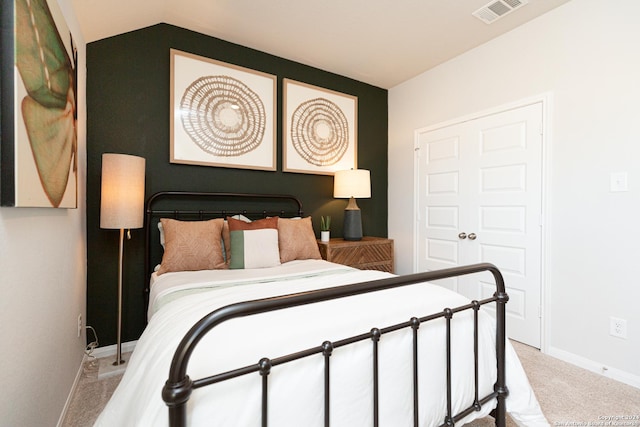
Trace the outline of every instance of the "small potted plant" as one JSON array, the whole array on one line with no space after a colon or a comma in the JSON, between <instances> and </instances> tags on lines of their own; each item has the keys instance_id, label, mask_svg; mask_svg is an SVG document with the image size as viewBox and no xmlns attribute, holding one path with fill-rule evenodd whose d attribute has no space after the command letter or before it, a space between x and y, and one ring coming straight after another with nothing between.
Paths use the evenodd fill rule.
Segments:
<instances>
[{"instance_id":1,"label":"small potted plant","mask_svg":"<svg viewBox=\"0 0 640 427\"><path fill-rule=\"evenodd\" d=\"M320 223L321 231L321 241L324 242L328 242L330 239L330 234L331 216L321 216L321 225Z\"/></svg>"}]
</instances>

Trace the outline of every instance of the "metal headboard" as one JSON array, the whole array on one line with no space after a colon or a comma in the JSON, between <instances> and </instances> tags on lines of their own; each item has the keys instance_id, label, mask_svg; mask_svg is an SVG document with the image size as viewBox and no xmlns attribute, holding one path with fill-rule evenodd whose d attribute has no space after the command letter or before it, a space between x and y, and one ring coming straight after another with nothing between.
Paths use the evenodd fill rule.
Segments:
<instances>
[{"instance_id":1,"label":"metal headboard","mask_svg":"<svg viewBox=\"0 0 640 427\"><path fill-rule=\"evenodd\" d=\"M145 279L145 302L148 303L149 283L154 258L159 260L161 256L153 256L160 250L154 251L152 233L157 232L157 224L161 218L169 218L185 220L203 220L230 216L241 214L251 219L264 218L268 216L290 217L303 215L302 203L298 198L292 195L274 194L239 193L206 192L170 191L155 193L147 199L145 206Z\"/></svg>"}]
</instances>

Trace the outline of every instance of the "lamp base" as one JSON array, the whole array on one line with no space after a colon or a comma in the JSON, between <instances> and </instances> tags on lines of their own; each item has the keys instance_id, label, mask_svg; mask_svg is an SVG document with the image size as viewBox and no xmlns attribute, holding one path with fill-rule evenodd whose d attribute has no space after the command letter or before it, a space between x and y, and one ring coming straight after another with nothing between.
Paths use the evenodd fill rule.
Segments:
<instances>
[{"instance_id":1,"label":"lamp base","mask_svg":"<svg viewBox=\"0 0 640 427\"><path fill-rule=\"evenodd\" d=\"M116 375L119 375L125 372L127 366L126 362L119 365L114 364L112 357L105 357L103 358L97 359L99 364L98 369L97 377L100 379Z\"/></svg>"},{"instance_id":2,"label":"lamp base","mask_svg":"<svg viewBox=\"0 0 640 427\"><path fill-rule=\"evenodd\" d=\"M343 235L344 240L353 241L358 241L362 239L363 235L362 230L361 213L360 209L346 209L344 214Z\"/></svg>"}]
</instances>

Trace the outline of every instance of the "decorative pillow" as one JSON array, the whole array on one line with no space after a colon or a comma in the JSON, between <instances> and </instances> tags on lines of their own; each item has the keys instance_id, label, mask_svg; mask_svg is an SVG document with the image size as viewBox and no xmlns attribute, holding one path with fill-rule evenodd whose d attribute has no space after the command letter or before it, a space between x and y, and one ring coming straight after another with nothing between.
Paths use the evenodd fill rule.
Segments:
<instances>
[{"instance_id":1,"label":"decorative pillow","mask_svg":"<svg viewBox=\"0 0 640 427\"><path fill-rule=\"evenodd\" d=\"M160 267L156 274L160 275L167 272L205 270L226 268L222 251L221 237L224 222L222 218L205 221L181 221L172 219L162 218L161 221L165 239L165 249Z\"/></svg>"},{"instance_id":2,"label":"decorative pillow","mask_svg":"<svg viewBox=\"0 0 640 427\"><path fill-rule=\"evenodd\" d=\"M229 268L234 269L270 267L280 265L280 260L278 244L278 217L258 220L249 223L229 217L227 219L230 237L231 254Z\"/></svg>"},{"instance_id":3,"label":"decorative pillow","mask_svg":"<svg viewBox=\"0 0 640 427\"><path fill-rule=\"evenodd\" d=\"M225 219L222 233L223 243L225 260L228 265L231 258L231 250L230 235L228 223ZM234 219L243 221L250 224L251 220L243 215L238 214L230 217Z\"/></svg>"},{"instance_id":4,"label":"decorative pillow","mask_svg":"<svg viewBox=\"0 0 640 427\"><path fill-rule=\"evenodd\" d=\"M280 255L280 261L283 263L293 260L314 259L321 259L321 257L310 217L306 217L301 219L290 219L280 218L278 221L278 235Z\"/></svg>"}]
</instances>

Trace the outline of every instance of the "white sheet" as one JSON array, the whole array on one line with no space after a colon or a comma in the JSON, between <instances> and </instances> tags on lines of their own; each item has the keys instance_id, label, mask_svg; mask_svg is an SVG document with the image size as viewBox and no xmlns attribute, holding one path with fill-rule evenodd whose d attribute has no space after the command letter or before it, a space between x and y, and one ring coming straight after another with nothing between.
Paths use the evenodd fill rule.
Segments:
<instances>
[{"instance_id":1,"label":"white sheet","mask_svg":"<svg viewBox=\"0 0 640 427\"><path fill-rule=\"evenodd\" d=\"M349 267L320 260L294 260L272 268L249 269L209 270L166 273L160 276L154 272L151 277L149 306L148 311L148 320L163 305L182 295L231 286L238 284L267 283L285 279L289 280L297 278L312 277L327 274L338 274L342 272L354 270Z\"/></svg>"},{"instance_id":2,"label":"white sheet","mask_svg":"<svg viewBox=\"0 0 640 427\"><path fill-rule=\"evenodd\" d=\"M171 358L180 339L193 324L216 308L236 302L388 277L388 273L355 270L322 261L306 261L285 264L272 269L165 274L154 279L151 304L158 307L138 343L122 381L95 426L167 426L167 408L161 398L162 387L168 375ZM275 357L321 344L325 340L335 340L431 313L469 303L464 297L436 285L420 284L406 287L232 320L216 327L202 340L191 358L187 375L195 379L258 362L261 357ZM273 369L269 379L269 424L275 426L323 426L323 361L321 356L314 356ZM371 425L371 342L366 342L335 350L331 364L331 426ZM254 374L194 391L188 405L189 425L251 426L260 424L260 375ZM404 330L381 337L380 346L380 425L412 425L411 330ZM440 320L420 326L420 423L424 426L439 426L445 417L444 320ZM473 399L473 333L470 313L457 313L453 319L452 353L453 357L454 413L469 406ZM515 353L509 344L507 354L507 386L510 390L506 408L520 426L547 426L546 422ZM481 310L479 331L481 396L490 392L495 382L495 328L493 319ZM494 408L495 402L470 415L458 425L486 415ZM171 290L178 290L182 296L171 300ZM192 293L190 283L206 290Z\"/></svg>"}]
</instances>

